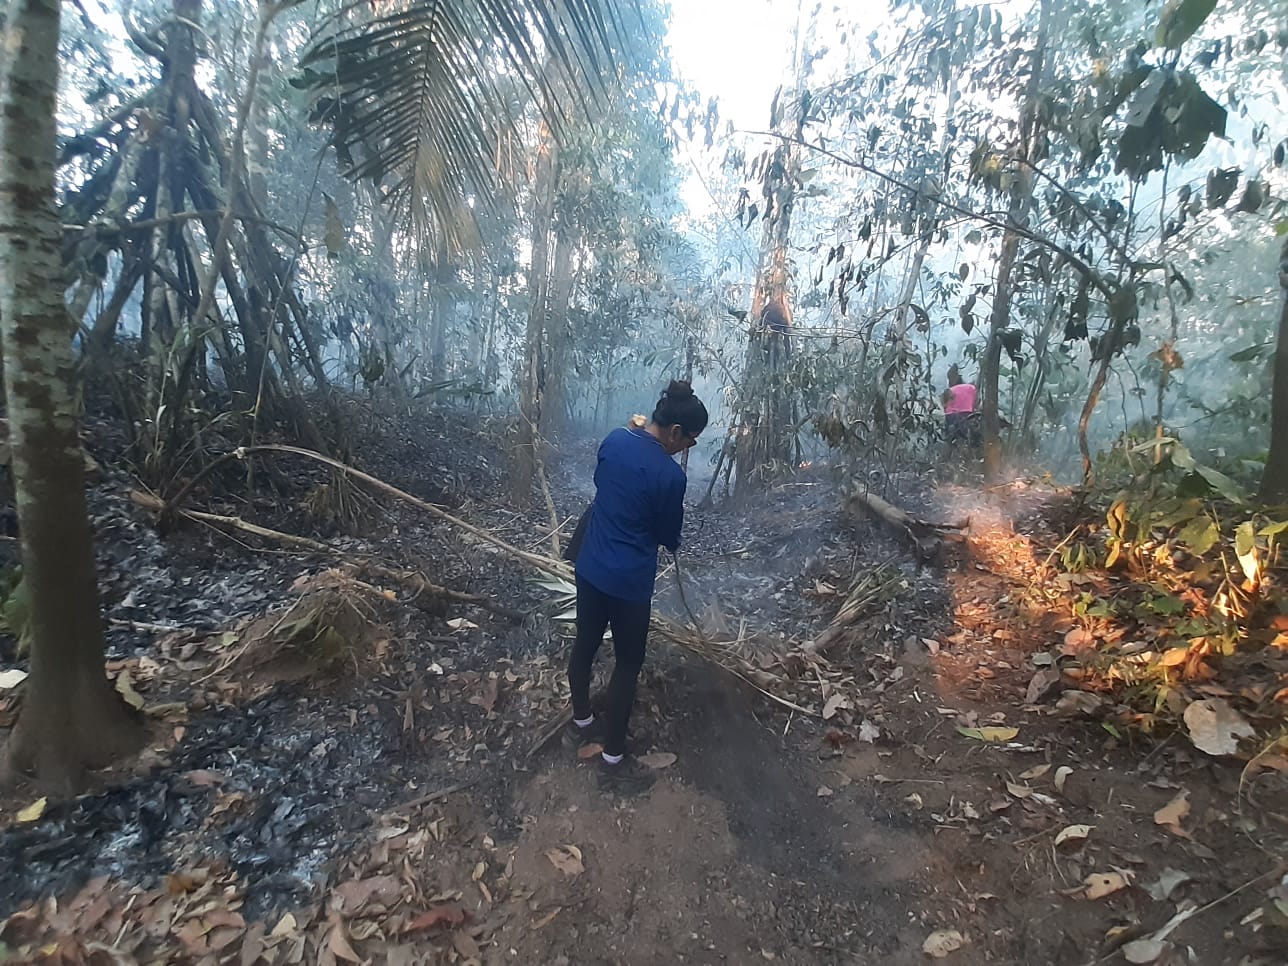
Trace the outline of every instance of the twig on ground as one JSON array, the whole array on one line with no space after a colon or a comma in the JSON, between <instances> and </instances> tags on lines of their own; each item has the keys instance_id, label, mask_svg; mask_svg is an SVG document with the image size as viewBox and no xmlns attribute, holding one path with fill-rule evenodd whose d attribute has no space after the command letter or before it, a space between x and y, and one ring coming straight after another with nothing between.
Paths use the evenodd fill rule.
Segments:
<instances>
[{"instance_id":1,"label":"twig on ground","mask_svg":"<svg viewBox=\"0 0 1288 966\"><path fill-rule=\"evenodd\" d=\"M396 806L385 814L395 814L399 812L412 809L440 801L458 792L471 787L479 783L482 777L476 777L415 798Z\"/></svg>"}]
</instances>

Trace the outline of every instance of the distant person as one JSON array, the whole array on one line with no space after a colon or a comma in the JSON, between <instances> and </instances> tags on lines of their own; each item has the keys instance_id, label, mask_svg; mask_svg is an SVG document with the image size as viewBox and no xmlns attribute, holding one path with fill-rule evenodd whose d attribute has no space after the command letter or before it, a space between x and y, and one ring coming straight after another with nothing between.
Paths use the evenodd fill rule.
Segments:
<instances>
[{"instance_id":1,"label":"distant person","mask_svg":"<svg viewBox=\"0 0 1288 966\"><path fill-rule=\"evenodd\" d=\"M672 457L692 447L708 422L708 412L687 381L673 380L662 394L648 422L613 430L600 444L594 478L596 492L579 546L569 548L576 570L576 641L567 667L574 715L566 730L564 745L578 748L590 742L602 742L598 779L601 788L632 795L647 790L655 780L652 772L626 753L626 737L649 627L659 544L676 553L681 535L686 475ZM601 715L595 715L590 703L590 686L594 659L608 627L612 629L615 663Z\"/></svg>"},{"instance_id":2,"label":"distant person","mask_svg":"<svg viewBox=\"0 0 1288 966\"><path fill-rule=\"evenodd\" d=\"M976 409L977 391L974 385L963 381L957 366L953 365L947 371L948 387L942 395L945 418L945 435L949 443L969 442L971 437L970 419Z\"/></svg>"}]
</instances>

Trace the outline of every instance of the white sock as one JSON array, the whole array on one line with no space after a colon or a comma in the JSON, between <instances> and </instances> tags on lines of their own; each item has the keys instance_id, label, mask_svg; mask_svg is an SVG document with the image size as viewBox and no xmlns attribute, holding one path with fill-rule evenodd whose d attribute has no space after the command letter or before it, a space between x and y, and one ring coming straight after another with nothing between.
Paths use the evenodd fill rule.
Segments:
<instances>
[{"instance_id":1,"label":"white sock","mask_svg":"<svg viewBox=\"0 0 1288 966\"><path fill-rule=\"evenodd\" d=\"M624 757L624 754L610 755L606 752L602 752L602 758L605 763L612 765L616 765L621 763Z\"/></svg>"},{"instance_id":2,"label":"white sock","mask_svg":"<svg viewBox=\"0 0 1288 966\"><path fill-rule=\"evenodd\" d=\"M579 728L588 728L595 720L593 713L591 716L585 719L581 719L573 718L573 723Z\"/></svg>"}]
</instances>

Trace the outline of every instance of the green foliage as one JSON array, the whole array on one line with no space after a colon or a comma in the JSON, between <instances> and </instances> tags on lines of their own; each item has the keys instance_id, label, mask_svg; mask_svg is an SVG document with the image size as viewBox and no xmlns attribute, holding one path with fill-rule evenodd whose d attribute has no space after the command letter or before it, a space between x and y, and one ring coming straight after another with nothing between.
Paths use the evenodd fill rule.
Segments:
<instances>
[{"instance_id":1,"label":"green foliage","mask_svg":"<svg viewBox=\"0 0 1288 966\"><path fill-rule=\"evenodd\" d=\"M1162 170L1166 159L1195 160L1212 137L1220 138L1225 136L1227 111L1206 93L1192 74L1167 67L1156 67L1128 103L1124 129L1117 143L1116 169L1139 181L1152 171Z\"/></svg>"},{"instance_id":2,"label":"green foliage","mask_svg":"<svg viewBox=\"0 0 1288 966\"><path fill-rule=\"evenodd\" d=\"M31 638L29 600L23 580L21 567L15 566L0 575L0 628L15 638L19 655L25 654L30 650Z\"/></svg>"}]
</instances>

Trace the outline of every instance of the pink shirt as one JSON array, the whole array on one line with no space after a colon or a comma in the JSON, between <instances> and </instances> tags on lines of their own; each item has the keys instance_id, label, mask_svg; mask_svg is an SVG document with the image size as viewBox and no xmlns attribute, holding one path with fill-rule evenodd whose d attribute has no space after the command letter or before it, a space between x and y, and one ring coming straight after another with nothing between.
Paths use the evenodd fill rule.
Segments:
<instances>
[{"instance_id":1,"label":"pink shirt","mask_svg":"<svg viewBox=\"0 0 1288 966\"><path fill-rule=\"evenodd\" d=\"M976 386L969 384L963 383L948 388L948 398L944 407L945 414L971 413L975 410L976 394Z\"/></svg>"}]
</instances>

